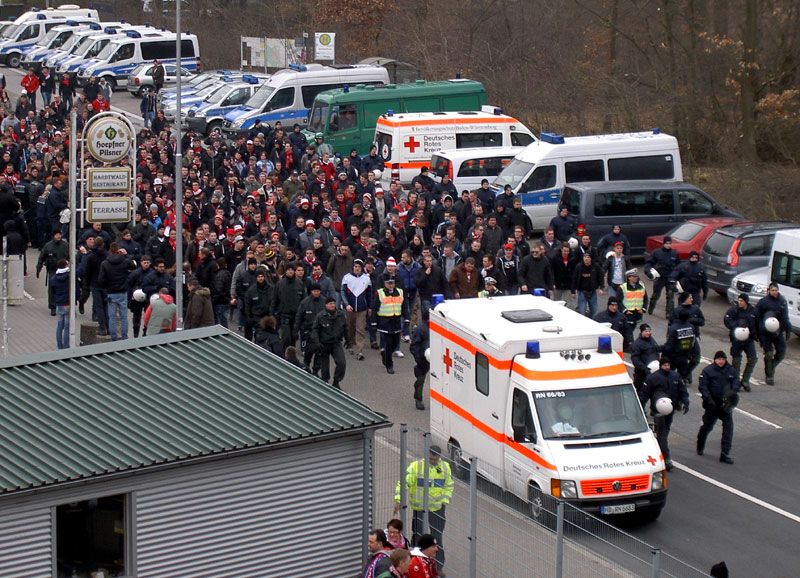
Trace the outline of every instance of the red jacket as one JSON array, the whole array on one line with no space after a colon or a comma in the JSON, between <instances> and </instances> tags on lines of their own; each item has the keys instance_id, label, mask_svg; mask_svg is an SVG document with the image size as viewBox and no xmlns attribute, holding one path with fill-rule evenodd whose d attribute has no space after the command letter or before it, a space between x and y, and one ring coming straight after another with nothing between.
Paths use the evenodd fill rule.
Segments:
<instances>
[{"instance_id":1,"label":"red jacket","mask_svg":"<svg viewBox=\"0 0 800 578\"><path fill-rule=\"evenodd\" d=\"M35 94L38 89L40 85L38 77L35 75L27 75L22 78L21 82L21 86L25 89L27 93L31 94Z\"/></svg>"},{"instance_id":2,"label":"red jacket","mask_svg":"<svg viewBox=\"0 0 800 578\"><path fill-rule=\"evenodd\" d=\"M419 549L416 548L411 551L411 562L407 574L407 578L438 578L438 573L435 560L424 555Z\"/></svg>"},{"instance_id":3,"label":"red jacket","mask_svg":"<svg viewBox=\"0 0 800 578\"><path fill-rule=\"evenodd\" d=\"M98 113L102 111L110 111L110 105L109 101L96 99L92 103L92 107L95 113Z\"/></svg>"}]
</instances>

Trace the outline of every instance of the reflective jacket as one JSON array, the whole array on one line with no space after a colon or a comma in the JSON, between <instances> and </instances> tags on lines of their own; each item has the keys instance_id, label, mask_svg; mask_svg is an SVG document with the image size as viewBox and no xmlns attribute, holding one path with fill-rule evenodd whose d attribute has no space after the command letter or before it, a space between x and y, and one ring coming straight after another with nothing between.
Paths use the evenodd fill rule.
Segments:
<instances>
[{"instance_id":1,"label":"reflective jacket","mask_svg":"<svg viewBox=\"0 0 800 578\"><path fill-rule=\"evenodd\" d=\"M646 293L644 285L638 282L635 286L631 286L627 281L619 287L623 294L622 306L625 310L642 311L646 304Z\"/></svg>"},{"instance_id":2,"label":"reflective jacket","mask_svg":"<svg viewBox=\"0 0 800 578\"><path fill-rule=\"evenodd\" d=\"M454 484L449 463L440 458L436 466L429 466L428 473L428 511L437 511L450 502L454 488ZM425 459L421 459L411 463L408 467L405 480L409 505L414 510L422 510L424 506L425 468ZM399 480L396 485L395 502L399 504L401 487Z\"/></svg>"}]
</instances>

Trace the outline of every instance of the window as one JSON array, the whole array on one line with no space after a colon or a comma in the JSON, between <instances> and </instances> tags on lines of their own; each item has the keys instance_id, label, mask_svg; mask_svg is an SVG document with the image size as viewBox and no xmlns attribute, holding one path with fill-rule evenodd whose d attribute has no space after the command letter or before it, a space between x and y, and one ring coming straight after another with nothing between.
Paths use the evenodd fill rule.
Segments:
<instances>
[{"instance_id":1,"label":"window","mask_svg":"<svg viewBox=\"0 0 800 578\"><path fill-rule=\"evenodd\" d=\"M648 156L608 159L609 180L613 181L622 180L672 180L675 176L673 155L668 154Z\"/></svg>"},{"instance_id":2,"label":"window","mask_svg":"<svg viewBox=\"0 0 800 578\"><path fill-rule=\"evenodd\" d=\"M512 189L515 189L525 178L530 172L533 167L531 163L524 162L517 159L512 159L493 184L502 189L506 184L510 185Z\"/></svg>"},{"instance_id":3,"label":"window","mask_svg":"<svg viewBox=\"0 0 800 578\"><path fill-rule=\"evenodd\" d=\"M577 216L580 212L580 208L581 192L566 186L561 196L559 206L567 207L569 213Z\"/></svg>"},{"instance_id":4,"label":"window","mask_svg":"<svg viewBox=\"0 0 800 578\"><path fill-rule=\"evenodd\" d=\"M376 132L376 145L378 153L385 162L391 161L392 156L392 142L393 138L391 133Z\"/></svg>"},{"instance_id":5,"label":"window","mask_svg":"<svg viewBox=\"0 0 800 578\"><path fill-rule=\"evenodd\" d=\"M738 248L738 252L740 256L768 256L773 244L774 236L775 235L770 234L766 235L756 235L742 238Z\"/></svg>"},{"instance_id":6,"label":"window","mask_svg":"<svg viewBox=\"0 0 800 578\"><path fill-rule=\"evenodd\" d=\"M195 57L196 55L194 42L190 40L181 40L181 58L190 57Z\"/></svg>"},{"instance_id":7,"label":"window","mask_svg":"<svg viewBox=\"0 0 800 578\"><path fill-rule=\"evenodd\" d=\"M445 175L449 175L450 167L450 161L445 157L435 154L431 158L431 169L434 174L440 178Z\"/></svg>"},{"instance_id":8,"label":"window","mask_svg":"<svg viewBox=\"0 0 800 578\"><path fill-rule=\"evenodd\" d=\"M335 83L337 84L306 85L301 87L301 90L304 108L310 109L317 95L322 92L342 87L344 83Z\"/></svg>"},{"instance_id":9,"label":"window","mask_svg":"<svg viewBox=\"0 0 800 578\"><path fill-rule=\"evenodd\" d=\"M686 214L712 214L714 206L711 201L698 191L690 190L682 190L678 192L679 205L681 213Z\"/></svg>"},{"instance_id":10,"label":"window","mask_svg":"<svg viewBox=\"0 0 800 578\"><path fill-rule=\"evenodd\" d=\"M704 226L697 223L686 222L673 230L669 235L674 239L682 241L688 241L692 239L704 229Z\"/></svg>"},{"instance_id":11,"label":"window","mask_svg":"<svg viewBox=\"0 0 800 578\"><path fill-rule=\"evenodd\" d=\"M21 41L26 40L37 37L39 31L38 24L34 24L27 27L20 35L17 40Z\"/></svg>"},{"instance_id":12,"label":"window","mask_svg":"<svg viewBox=\"0 0 800 578\"><path fill-rule=\"evenodd\" d=\"M496 177L508 163L512 157L490 157L486 158L476 158L463 161L458 171L458 177Z\"/></svg>"},{"instance_id":13,"label":"window","mask_svg":"<svg viewBox=\"0 0 800 578\"><path fill-rule=\"evenodd\" d=\"M356 128L358 126L357 119L357 104L346 104L348 105L334 106L332 110L329 126L329 132L336 132L340 130L347 130Z\"/></svg>"},{"instance_id":14,"label":"window","mask_svg":"<svg viewBox=\"0 0 800 578\"><path fill-rule=\"evenodd\" d=\"M536 443L536 436L534 422L532 416L529 398L528 394L519 389L515 388L513 393L512 402L512 419L511 423L515 441L526 443Z\"/></svg>"},{"instance_id":15,"label":"window","mask_svg":"<svg viewBox=\"0 0 800 578\"><path fill-rule=\"evenodd\" d=\"M670 215L674 213L674 203L672 190L666 191L641 191L621 192L599 193L595 195L595 216L602 217L635 216Z\"/></svg>"},{"instance_id":16,"label":"window","mask_svg":"<svg viewBox=\"0 0 800 578\"><path fill-rule=\"evenodd\" d=\"M555 187L556 183L557 167L554 165L538 166L521 187L520 193L542 190Z\"/></svg>"},{"instance_id":17,"label":"window","mask_svg":"<svg viewBox=\"0 0 800 578\"><path fill-rule=\"evenodd\" d=\"M565 162L565 183L581 182L605 181L605 171L602 159L592 160Z\"/></svg>"},{"instance_id":18,"label":"window","mask_svg":"<svg viewBox=\"0 0 800 578\"><path fill-rule=\"evenodd\" d=\"M800 289L800 258L792 255L774 253L771 277L771 280L782 285L785 285L796 289Z\"/></svg>"},{"instance_id":19,"label":"window","mask_svg":"<svg viewBox=\"0 0 800 578\"><path fill-rule=\"evenodd\" d=\"M456 134L456 148L479 148L499 146L503 145L502 133L466 133Z\"/></svg>"},{"instance_id":20,"label":"window","mask_svg":"<svg viewBox=\"0 0 800 578\"><path fill-rule=\"evenodd\" d=\"M133 57L134 53L134 44L124 44L119 48L110 61L111 62L117 62L129 59Z\"/></svg>"},{"instance_id":21,"label":"window","mask_svg":"<svg viewBox=\"0 0 800 578\"><path fill-rule=\"evenodd\" d=\"M313 132L319 132L323 131L328 113L329 107L328 103L319 101L315 101L314 105L309 115L308 129Z\"/></svg>"},{"instance_id":22,"label":"window","mask_svg":"<svg viewBox=\"0 0 800 578\"><path fill-rule=\"evenodd\" d=\"M480 352L476 352L476 357L475 382L477 391L488 397L490 392L489 389L489 364L487 356Z\"/></svg>"},{"instance_id":23,"label":"window","mask_svg":"<svg viewBox=\"0 0 800 578\"><path fill-rule=\"evenodd\" d=\"M527 146L532 143L534 139L530 134L525 133L511 132L511 146Z\"/></svg>"},{"instance_id":24,"label":"window","mask_svg":"<svg viewBox=\"0 0 800 578\"><path fill-rule=\"evenodd\" d=\"M125 563L126 557L126 495L117 495L61 505L56 507L56 555L58 576L87 576L102 568L113 576L120 576L126 573Z\"/></svg>"},{"instance_id":25,"label":"window","mask_svg":"<svg viewBox=\"0 0 800 578\"><path fill-rule=\"evenodd\" d=\"M713 233L706 243L703 250L710 255L715 256L727 256L735 239L733 236L718 231Z\"/></svg>"},{"instance_id":26,"label":"window","mask_svg":"<svg viewBox=\"0 0 800 578\"><path fill-rule=\"evenodd\" d=\"M265 112L291 107L294 102L294 87L287 87L276 92L268 102L263 110Z\"/></svg>"}]
</instances>

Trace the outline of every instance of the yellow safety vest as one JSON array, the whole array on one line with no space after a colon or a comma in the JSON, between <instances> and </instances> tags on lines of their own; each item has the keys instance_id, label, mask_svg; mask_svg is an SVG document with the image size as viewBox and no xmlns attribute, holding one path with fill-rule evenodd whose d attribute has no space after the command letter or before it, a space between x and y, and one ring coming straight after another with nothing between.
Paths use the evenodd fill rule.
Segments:
<instances>
[{"instance_id":1,"label":"yellow safety vest","mask_svg":"<svg viewBox=\"0 0 800 578\"><path fill-rule=\"evenodd\" d=\"M449 463L440 458L437 466L429 466L428 473L428 511L439 511L443 505L448 505L453 494L454 486ZM425 468L425 459L412 462L408 467L405 480L409 503L410 507L415 510L422 510L424 506ZM399 504L401 487L399 480L396 485L395 502Z\"/></svg>"},{"instance_id":2,"label":"yellow safety vest","mask_svg":"<svg viewBox=\"0 0 800 578\"><path fill-rule=\"evenodd\" d=\"M385 289L382 288L377 291L379 297L380 305L377 314L380 317L386 317L401 316L402 314L403 293L401 289L396 289L399 295L392 295L387 293Z\"/></svg>"},{"instance_id":3,"label":"yellow safety vest","mask_svg":"<svg viewBox=\"0 0 800 578\"><path fill-rule=\"evenodd\" d=\"M487 291L485 290L481 290L483 291L478 292L478 297L481 298L487 298L497 296L501 296L503 295L502 291L498 290L491 294Z\"/></svg>"},{"instance_id":4,"label":"yellow safety vest","mask_svg":"<svg viewBox=\"0 0 800 578\"><path fill-rule=\"evenodd\" d=\"M645 288L640 283L638 288L630 286L627 281L620 287L623 291L623 307L628 310L642 311L644 305Z\"/></svg>"}]
</instances>

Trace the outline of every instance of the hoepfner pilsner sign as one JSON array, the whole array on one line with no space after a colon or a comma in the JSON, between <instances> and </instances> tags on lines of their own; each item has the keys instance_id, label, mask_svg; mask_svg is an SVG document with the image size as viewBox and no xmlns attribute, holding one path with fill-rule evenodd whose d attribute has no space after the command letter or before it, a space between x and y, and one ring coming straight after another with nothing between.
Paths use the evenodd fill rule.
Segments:
<instances>
[{"instance_id":1,"label":"hoepfner pilsner sign","mask_svg":"<svg viewBox=\"0 0 800 578\"><path fill-rule=\"evenodd\" d=\"M125 122L117 118L107 117L91 124L86 140L87 146L93 158L104 163L111 163L119 161L126 157L133 143L133 136Z\"/></svg>"}]
</instances>

